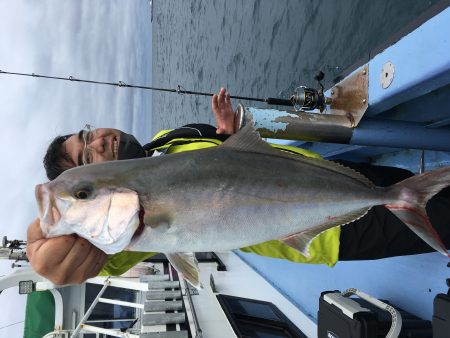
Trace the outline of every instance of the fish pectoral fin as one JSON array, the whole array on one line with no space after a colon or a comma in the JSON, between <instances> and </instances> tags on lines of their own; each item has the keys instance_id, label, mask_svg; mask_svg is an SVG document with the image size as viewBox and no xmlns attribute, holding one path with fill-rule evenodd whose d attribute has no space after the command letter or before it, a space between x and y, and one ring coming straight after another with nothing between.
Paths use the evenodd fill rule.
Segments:
<instances>
[{"instance_id":1,"label":"fish pectoral fin","mask_svg":"<svg viewBox=\"0 0 450 338\"><path fill-rule=\"evenodd\" d=\"M308 258L310 257L309 247L313 239L325 231L336 226L340 226L345 225L354 221L362 217L367 213L370 208L362 208L353 212L346 214L342 216L331 218L323 224L310 230L299 233L294 234L280 240L283 242L283 243L295 249Z\"/></svg>"},{"instance_id":2,"label":"fish pectoral fin","mask_svg":"<svg viewBox=\"0 0 450 338\"><path fill-rule=\"evenodd\" d=\"M321 230L320 232L311 231L295 234L281 240L283 243L298 251L303 255L308 258L310 257L309 248L310 245L313 239L317 236L322 232L325 230Z\"/></svg>"},{"instance_id":3,"label":"fish pectoral fin","mask_svg":"<svg viewBox=\"0 0 450 338\"><path fill-rule=\"evenodd\" d=\"M196 258L194 253L165 253L165 254L169 261L172 265L177 271L177 272L182 274L183 278L187 280L191 285L198 289L202 289L203 287L200 282L199 277L199 271L198 262Z\"/></svg>"}]
</instances>

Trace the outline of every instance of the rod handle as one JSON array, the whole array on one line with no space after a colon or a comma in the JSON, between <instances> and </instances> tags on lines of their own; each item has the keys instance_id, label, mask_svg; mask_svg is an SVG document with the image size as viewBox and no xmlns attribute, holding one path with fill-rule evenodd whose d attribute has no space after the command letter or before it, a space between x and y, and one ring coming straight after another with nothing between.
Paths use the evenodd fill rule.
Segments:
<instances>
[{"instance_id":1,"label":"rod handle","mask_svg":"<svg viewBox=\"0 0 450 338\"><path fill-rule=\"evenodd\" d=\"M272 98L268 98L265 100L267 104L275 105L288 106L293 106L293 105L292 101L288 99Z\"/></svg>"}]
</instances>

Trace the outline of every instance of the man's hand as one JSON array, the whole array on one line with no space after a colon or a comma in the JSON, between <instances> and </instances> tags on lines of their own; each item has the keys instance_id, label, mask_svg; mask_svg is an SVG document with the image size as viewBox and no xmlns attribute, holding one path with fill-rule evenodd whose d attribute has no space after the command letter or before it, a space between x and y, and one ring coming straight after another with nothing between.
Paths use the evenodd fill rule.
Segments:
<instances>
[{"instance_id":1,"label":"man's hand","mask_svg":"<svg viewBox=\"0 0 450 338\"><path fill-rule=\"evenodd\" d=\"M107 256L104 252L94 246L86 240L75 235L68 235L56 237L48 239L44 237L41 231L38 217L29 225L27 233L27 256L33 268L37 273L58 285L71 284L78 284L83 282L88 279L96 276L106 262Z\"/></svg>"},{"instance_id":2,"label":"man's hand","mask_svg":"<svg viewBox=\"0 0 450 338\"><path fill-rule=\"evenodd\" d=\"M235 125L234 127L235 116L231 102L229 93L227 93L225 88L221 88L219 92L213 95L212 100L212 108L216 121L217 127L216 134L234 134L235 130L234 131Z\"/></svg>"}]
</instances>

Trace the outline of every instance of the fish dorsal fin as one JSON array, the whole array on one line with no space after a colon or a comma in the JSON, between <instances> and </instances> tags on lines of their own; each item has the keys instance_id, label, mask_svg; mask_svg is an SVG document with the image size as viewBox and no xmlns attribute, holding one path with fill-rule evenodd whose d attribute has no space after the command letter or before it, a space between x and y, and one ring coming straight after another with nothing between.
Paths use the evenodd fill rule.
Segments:
<instances>
[{"instance_id":1,"label":"fish dorsal fin","mask_svg":"<svg viewBox=\"0 0 450 338\"><path fill-rule=\"evenodd\" d=\"M362 183L368 187L373 188L375 187L374 183L362 174L355 170L339 163L327 160L307 157L302 157L302 161L318 167L319 167L348 176Z\"/></svg>"},{"instance_id":2,"label":"fish dorsal fin","mask_svg":"<svg viewBox=\"0 0 450 338\"><path fill-rule=\"evenodd\" d=\"M194 253L165 253L165 254L172 266L176 269L178 273L182 274L183 278L187 280L191 285L198 289L202 289L203 288L200 282L199 277L199 271L198 262L196 258Z\"/></svg>"},{"instance_id":3,"label":"fish dorsal fin","mask_svg":"<svg viewBox=\"0 0 450 338\"><path fill-rule=\"evenodd\" d=\"M370 208L362 208L345 215L334 218L332 220L310 230L288 236L287 238L281 239L283 243L295 249L301 253L306 257L310 258L309 247L314 238L321 234L323 232L333 227L345 225L354 221L362 217L367 213Z\"/></svg>"},{"instance_id":4,"label":"fish dorsal fin","mask_svg":"<svg viewBox=\"0 0 450 338\"><path fill-rule=\"evenodd\" d=\"M369 187L374 187L375 185L368 179L365 176L354 170L338 163L322 159L318 159L304 156L300 154L296 154L276 149L272 147L266 142L262 140L259 134L254 127L253 123L249 123L236 133L228 138L220 147L232 149L239 151L258 153L285 158L309 164L313 166L322 168L348 176L355 179Z\"/></svg>"}]
</instances>

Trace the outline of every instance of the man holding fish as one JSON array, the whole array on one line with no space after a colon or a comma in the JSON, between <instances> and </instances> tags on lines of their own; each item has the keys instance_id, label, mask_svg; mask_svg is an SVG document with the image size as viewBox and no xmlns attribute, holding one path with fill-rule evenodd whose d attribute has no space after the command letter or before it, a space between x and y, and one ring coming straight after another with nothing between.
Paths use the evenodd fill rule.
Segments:
<instances>
[{"instance_id":1,"label":"man holding fish","mask_svg":"<svg viewBox=\"0 0 450 338\"><path fill-rule=\"evenodd\" d=\"M207 209L215 212L198 211L193 215L181 206L184 201L177 201L175 210L166 207L178 197L166 194L167 188L177 180L169 180L159 193L164 202L160 208L156 200L145 205L146 196L144 192L133 193L133 188L120 196L137 205L129 212L134 214L134 221L119 222L114 228L125 230L116 236L106 238L106 233L94 234L97 223L88 219L72 223L62 213L70 210L71 206L53 203L64 179L59 177L51 188L41 184L37 189L42 223L37 219L29 226L27 254L34 269L57 284L79 283L98 274L103 267L106 274L118 274L140 261L151 256L146 248L165 252L172 264L186 276L193 272L183 269L183 264L190 261L190 257L167 249L167 240L176 241L190 232L188 224L203 224L203 229L222 222L224 218L234 219L235 230L229 231L231 247L210 242L208 237L193 242L189 236L177 244L184 252L234 249L239 247L244 251L306 263L322 263L332 266L339 260L372 259L434 251L430 247L406 227L387 207L436 249L446 254L445 246L450 244L449 217L446 212L450 206L449 189L445 189L428 203L427 211L444 244L426 220L417 227L416 221L426 219L425 211L418 207L450 183L450 175L443 168L436 179L430 178L422 188L426 190L416 203L408 204L409 199L416 199L412 187L419 185L415 180L400 189L391 188L393 197L388 197L365 178L351 170L327 161L322 161L276 151L261 142L252 130L245 130L231 137L215 151L184 154L180 157L163 156L161 160L150 162L150 168L157 167L162 160L179 158L181 162L169 162L162 172L179 167L192 160L196 165L205 161L201 168L210 167L210 161L223 161L206 173L208 177L216 176L211 191L224 190ZM240 175L248 159L248 170L254 170L250 161L275 161L274 166L279 169L269 176L285 175L303 169L305 173L323 171L323 176L312 176L306 180L323 182L334 172L341 179L324 183L343 191L351 184L359 192L351 200L354 205L345 212L339 212L345 205L333 205L333 198L311 187L305 187L309 182L298 182L305 189L303 202L299 204L298 197L289 188L292 178L275 180L273 185L284 189L270 214L277 214L274 220L267 220L266 229L281 228L276 231L263 231L260 239L236 238L236 234L243 233L249 212L263 215L269 200L263 200L266 193L272 202L273 191L252 191L254 184L250 183L240 194L245 194L245 201L252 199L253 205L239 211L234 204L231 215L226 209L236 198L225 182ZM50 146L47 155L46 169L49 179L54 179L64 170L93 163L145 157L146 153L133 136L114 129L87 130L57 139L52 143L54 156L52 160ZM168 153L183 151L183 146L173 141L178 139L196 145L187 149L210 147L221 144L228 134L234 134L234 115L229 96L223 88L213 98L212 105L217 124L217 138L203 125L191 125L186 128L201 134L185 138L183 132L169 142L169 147L160 146L149 149L164 150ZM409 172L402 169L343 163L365 174L377 185L386 186L411 176ZM315 206L310 205L300 213L301 204L314 203L336 209L336 214L329 215L318 209L312 212L298 230L281 229L284 215L294 215L284 220L286 224L295 223ZM91 228L81 229L77 232L104 250L99 249L83 238L69 234L74 232L74 224L90 224ZM83 187L75 192L77 199L89 199L94 189ZM187 190L208 190L202 184L204 177ZM285 146L283 150L308 156L316 155ZM133 231L128 237L121 237L131 222ZM136 238L135 232L142 231L151 235ZM236 168L232 178L226 177L233 167L233 160ZM266 216L256 222L263 228ZM266 178L268 172L260 171L261 178ZM204 204L215 198L210 193ZM176 237L166 237L169 232L177 233ZM244 186L248 178L244 177L239 187ZM161 135L157 140L166 139L168 134ZM108 258L103 251L115 254ZM291 210L290 204L295 204L295 211ZM372 201L365 203L358 202L366 199ZM68 235L49 238L63 233ZM120 251L127 249L142 252ZM183 221L187 223L183 233ZM106 176L107 166L102 169ZM253 224L248 224L251 233ZM185 182L178 182L176 188ZM215 238L219 230L213 232ZM190 281L195 284L195 276ZM345 227L336 226L348 223ZM428 185L437 187L428 189Z\"/></svg>"}]
</instances>

